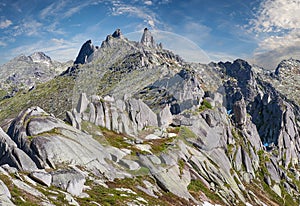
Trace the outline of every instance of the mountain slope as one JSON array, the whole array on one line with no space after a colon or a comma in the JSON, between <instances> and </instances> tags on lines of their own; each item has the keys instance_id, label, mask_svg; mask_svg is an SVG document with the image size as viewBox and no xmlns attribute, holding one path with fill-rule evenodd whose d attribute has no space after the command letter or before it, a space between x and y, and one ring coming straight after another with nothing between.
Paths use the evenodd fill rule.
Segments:
<instances>
[{"instance_id":1,"label":"mountain slope","mask_svg":"<svg viewBox=\"0 0 300 206\"><path fill-rule=\"evenodd\" d=\"M288 92L285 84L297 90L298 65L296 60L283 61L274 73L269 73L240 59L230 62L213 63L206 65L186 62L176 55L156 44L149 30L145 29L140 43L126 39L118 29L104 41L100 47L93 45L91 41L87 41L80 50L74 65L70 67L61 75L44 84L37 86L34 90L16 94L14 97L1 101L0 119L16 116L8 126L7 133L1 132L1 183L6 192L0 199L11 204L27 203L32 204L70 204L91 205L96 204L127 205L201 205L207 203L225 205L296 205L299 201L300 184L298 167L300 147L299 137L300 116L297 95ZM289 82L288 77L292 72L295 81ZM16 186L17 190L12 190L12 185Z\"/></svg>"}]
</instances>

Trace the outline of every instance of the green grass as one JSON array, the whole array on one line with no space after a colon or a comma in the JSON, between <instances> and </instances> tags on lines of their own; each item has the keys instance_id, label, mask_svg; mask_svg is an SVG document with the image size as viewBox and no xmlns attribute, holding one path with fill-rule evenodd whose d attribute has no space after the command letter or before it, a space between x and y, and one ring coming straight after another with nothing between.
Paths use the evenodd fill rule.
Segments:
<instances>
[{"instance_id":1,"label":"green grass","mask_svg":"<svg viewBox=\"0 0 300 206\"><path fill-rule=\"evenodd\" d=\"M65 117L65 112L71 110L72 105L72 101L73 89L75 81L72 77L57 77L47 82L39 85L31 91L22 92L18 92L14 97L6 99L0 101L0 122L2 122L6 119L10 118L14 118L23 110L29 107L34 106L38 106L45 110L46 112L51 113L58 117L63 118Z\"/></svg>"},{"instance_id":2,"label":"green grass","mask_svg":"<svg viewBox=\"0 0 300 206\"><path fill-rule=\"evenodd\" d=\"M199 193L202 192L206 195L207 199L208 198L215 203L223 205L224 204L222 200L219 196L204 185L201 181L201 180L196 179L198 180L191 180L191 182L188 186L188 189L189 191L194 197L199 196Z\"/></svg>"},{"instance_id":3,"label":"green grass","mask_svg":"<svg viewBox=\"0 0 300 206\"><path fill-rule=\"evenodd\" d=\"M10 192L12 197L12 201L15 205L22 206L38 206L40 201L35 197L30 194L29 194L15 186L8 176L1 174L0 173L0 178L5 184L8 188ZM26 201L23 201L24 200Z\"/></svg>"},{"instance_id":4,"label":"green grass","mask_svg":"<svg viewBox=\"0 0 300 206\"><path fill-rule=\"evenodd\" d=\"M128 202L132 202L138 197L142 197L149 203L145 205L188 205L188 202L176 196L171 193L166 193L161 191L162 195L158 198L153 197L146 194L137 188L138 185L145 188L143 180L146 180L155 185L155 181L149 176L136 176L138 177L121 179L116 179L112 182L108 182L107 184L109 188L106 188L102 186L96 185L91 181L87 183L92 189L87 191L86 192L91 196L87 198L77 198L79 205L94 206L93 201L105 206L116 205L127 205ZM116 188L126 188L130 189L137 194L133 194L124 192L117 191ZM122 196L122 194L126 194L128 196Z\"/></svg>"},{"instance_id":5,"label":"green grass","mask_svg":"<svg viewBox=\"0 0 300 206\"><path fill-rule=\"evenodd\" d=\"M213 109L213 108L210 102L205 99L203 99L203 101L198 109L199 112L203 111L207 109Z\"/></svg>"},{"instance_id":6,"label":"green grass","mask_svg":"<svg viewBox=\"0 0 300 206\"><path fill-rule=\"evenodd\" d=\"M183 170L185 166L185 161L183 159L179 159L178 162L179 169L180 171L180 175L184 174L183 173Z\"/></svg>"},{"instance_id":7,"label":"green grass","mask_svg":"<svg viewBox=\"0 0 300 206\"><path fill-rule=\"evenodd\" d=\"M184 139L191 138L197 138L197 136L192 130L185 126L181 126L179 131L178 136Z\"/></svg>"}]
</instances>

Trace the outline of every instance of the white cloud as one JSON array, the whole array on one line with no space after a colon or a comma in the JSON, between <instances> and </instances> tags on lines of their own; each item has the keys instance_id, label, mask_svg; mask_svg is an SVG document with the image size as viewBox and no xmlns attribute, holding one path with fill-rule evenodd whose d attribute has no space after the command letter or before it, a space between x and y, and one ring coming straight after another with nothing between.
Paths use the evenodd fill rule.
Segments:
<instances>
[{"instance_id":1,"label":"white cloud","mask_svg":"<svg viewBox=\"0 0 300 206\"><path fill-rule=\"evenodd\" d=\"M254 26L253 29L259 32L279 32L283 30L290 29L300 28L300 0L266 0L261 3L256 19L252 20L251 24Z\"/></svg>"},{"instance_id":2,"label":"white cloud","mask_svg":"<svg viewBox=\"0 0 300 206\"><path fill-rule=\"evenodd\" d=\"M149 6L153 5L153 2L149 0L147 1L146 1L143 3Z\"/></svg>"},{"instance_id":3,"label":"white cloud","mask_svg":"<svg viewBox=\"0 0 300 206\"><path fill-rule=\"evenodd\" d=\"M11 20L6 19L6 20L1 21L0 24L0 29L3 29L8 27L13 24Z\"/></svg>"},{"instance_id":4,"label":"white cloud","mask_svg":"<svg viewBox=\"0 0 300 206\"><path fill-rule=\"evenodd\" d=\"M146 22L154 29L157 25L158 24L160 24L159 20L157 19L157 15L153 12L145 8L128 5L124 4L120 4L119 0L118 2L113 3L112 15L122 15L126 14L128 15L137 17L144 20Z\"/></svg>"},{"instance_id":5,"label":"white cloud","mask_svg":"<svg viewBox=\"0 0 300 206\"><path fill-rule=\"evenodd\" d=\"M261 66L268 69L274 70L279 62L284 59L292 57L300 59L300 12L300 0L265 0L261 3L255 18L250 21L251 30L256 34L259 40L258 43L258 48L254 51L253 55L252 62Z\"/></svg>"}]
</instances>

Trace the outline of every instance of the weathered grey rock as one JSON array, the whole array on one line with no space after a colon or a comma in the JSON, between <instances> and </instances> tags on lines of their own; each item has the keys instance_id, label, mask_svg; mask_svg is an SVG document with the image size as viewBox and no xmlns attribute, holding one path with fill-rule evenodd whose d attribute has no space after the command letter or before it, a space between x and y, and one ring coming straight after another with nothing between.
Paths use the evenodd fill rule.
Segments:
<instances>
[{"instance_id":1,"label":"weathered grey rock","mask_svg":"<svg viewBox=\"0 0 300 206\"><path fill-rule=\"evenodd\" d=\"M45 195L36 189L32 187L24 182L18 179L12 179L13 184L20 189L38 198L44 198L45 200Z\"/></svg>"},{"instance_id":2,"label":"weathered grey rock","mask_svg":"<svg viewBox=\"0 0 300 206\"><path fill-rule=\"evenodd\" d=\"M119 164L129 169L130 170L137 170L141 168L139 164L136 162L132 160L124 159L123 159L119 161Z\"/></svg>"},{"instance_id":3,"label":"weathered grey rock","mask_svg":"<svg viewBox=\"0 0 300 206\"><path fill-rule=\"evenodd\" d=\"M34 180L39 183L48 186L46 187L50 187L51 186L52 178L51 174L47 173L48 172L39 171L35 171L30 173L30 177Z\"/></svg>"},{"instance_id":4,"label":"weathered grey rock","mask_svg":"<svg viewBox=\"0 0 300 206\"><path fill-rule=\"evenodd\" d=\"M149 160L147 156L141 155L139 156L141 164L149 168L151 175L155 178L158 183L158 184L164 191L171 192L176 195L183 198L188 199L194 199L189 193L187 189L187 187L190 181L190 173L188 172L183 176L185 176L184 180L180 178L180 172L178 167L171 167L166 170L166 169L159 166L154 166L152 162Z\"/></svg>"},{"instance_id":5,"label":"weathered grey rock","mask_svg":"<svg viewBox=\"0 0 300 206\"><path fill-rule=\"evenodd\" d=\"M272 162L267 162L265 163L269 173L270 173L270 175L271 179L277 183L280 183L281 178L280 177L276 168L274 165L275 164L271 161Z\"/></svg>"},{"instance_id":6,"label":"weathered grey rock","mask_svg":"<svg viewBox=\"0 0 300 206\"><path fill-rule=\"evenodd\" d=\"M59 170L51 173L52 177L52 182L51 184L64 190L68 192L73 195L78 196L82 193L84 186L85 181L86 181L84 176L80 173L77 171L73 169L69 169L65 170Z\"/></svg>"},{"instance_id":7,"label":"weathered grey rock","mask_svg":"<svg viewBox=\"0 0 300 206\"><path fill-rule=\"evenodd\" d=\"M166 164L167 165L171 165L169 166L174 165L178 164L177 163L177 160L172 157L171 155L164 153L163 152L160 156L162 163Z\"/></svg>"},{"instance_id":8,"label":"weathered grey rock","mask_svg":"<svg viewBox=\"0 0 300 206\"><path fill-rule=\"evenodd\" d=\"M17 147L17 145L0 127L0 152L1 150L0 157L0 165L2 165L7 164L20 170L29 171L35 170L37 169L36 165L30 158L27 154Z\"/></svg>"},{"instance_id":9,"label":"weathered grey rock","mask_svg":"<svg viewBox=\"0 0 300 206\"><path fill-rule=\"evenodd\" d=\"M153 163L157 165L161 164L161 160L155 155L148 155L148 157L152 162Z\"/></svg>"},{"instance_id":10,"label":"weathered grey rock","mask_svg":"<svg viewBox=\"0 0 300 206\"><path fill-rule=\"evenodd\" d=\"M150 134L146 136L145 139L146 140L151 140L162 139L160 137L154 134Z\"/></svg>"},{"instance_id":11,"label":"weathered grey rock","mask_svg":"<svg viewBox=\"0 0 300 206\"><path fill-rule=\"evenodd\" d=\"M114 162L118 162L124 157L128 154L123 151L115 147L111 147L109 148L108 148L105 150L109 153L107 154L110 154L111 158Z\"/></svg>"},{"instance_id":12,"label":"weathered grey rock","mask_svg":"<svg viewBox=\"0 0 300 206\"><path fill-rule=\"evenodd\" d=\"M88 107L89 101L87 98L86 94L85 93L81 93L79 99L76 109L79 114L80 112L80 114L86 111L87 107Z\"/></svg>"},{"instance_id":13,"label":"weathered grey rock","mask_svg":"<svg viewBox=\"0 0 300 206\"><path fill-rule=\"evenodd\" d=\"M13 139L40 168L56 168L56 165L67 164L73 164L83 166L87 169L95 173L101 173L109 179L113 179L117 176L123 177L125 173L117 173L114 168L107 163L105 159L111 159L110 153L98 142L89 135L80 131L58 119L48 114L41 109L35 110L36 108L33 107L20 114L11 125L9 129L9 133ZM30 141L25 131L30 131L30 134L35 134L30 137ZM50 122L48 126L41 127L48 122ZM46 132L45 128L52 129ZM42 120L44 121L37 121L34 119Z\"/></svg>"},{"instance_id":14,"label":"weathered grey rock","mask_svg":"<svg viewBox=\"0 0 300 206\"><path fill-rule=\"evenodd\" d=\"M93 124L96 120L96 111L95 107L93 103L89 103L88 107L89 109L89 122L93 122Z\"/></svg>"},{"instance_id":15,"label":"weathered grey rock","mask_svg":"<svg viewBox=\"0 0 300 206\"><path fill-rule=\"evenodd\" d=\"M236 123L240 126L241 126L245 125L247 116L246 105L244 99L240 99L242 100L235 102L234 106L233 107L234 114L235 120Z\"/></svg>"},{"instance_id":16,"label":"weathered grey rock","mask_svg":"<svg viewBox=\"0 0 300 206\"><path fill-rule=\"evenodd\" d=\"M7 187L1 179L0 182L0 203L4 202L5 201L9 201L11 198L11 194ZM3 205L5 204L0 204ZM12 203L11 205L13 205Z\"/></svg>"},{"instance_id":17,"label":"weathered grey rock","mask_svg":"<svg viewBox=\"0 0 300 206\"><path fill-rule=\"evenodd\" d=\"M139 131L146 127L147 126L158 126L158 123L156 114L144 103L140 100L133 99L129 99L127 102L127 105L129 116L131 120L136 126L137 124L137 130Z\"/></svg>"},{"instance_id":18,"label":"weathered grey rock","mask_svg":"<svg viewBox=\"0 0 300 206\"><path fill-rule=\"evenodd\" d=\"M241 147L242 155L242 159L243 163L245 166L247 172L254 175L254 171L253 169L251 160L248 153L247 152L243 147Z\"/></svg>"},{"instance_id":19,"label":"weathered grey rock","mask_svg":"<svg viewBox=\"0 0 300 206\"><path fill-rule=\"evenodd\" d=\"M279 197L283 197L281 196L282 192L278 184L276 184L271 188Z\"/></svg>"},{"instance_id":20,"label":"weathered grey rock","mask_svg":"<svg viewBox=\"0 0 300 206\"><path fill-rule=\"evenodd\" d=\"M145 45L146 46L151 48L155 48L156 46L156 44L152 35L151 36L151 32L146 28L145 27L144 32L141 39L141 44Z\"/></svg>"},{"instance_id":21,"label":"weathered grey rock","mask_svg":"<svg viewBox=\"0 0 300 206\"><path fill-rule=\"evenodd\" d=\"M234 162L234 168L238 171L240 171L242 168L242 153L241 148L239 145L236 151Z\"/></svg>"},{"instance_id":22,"label":"weathered grey rock","mask_svg":"<svg viewBox=\"0 0 300 206\"><path fill-rule=\"evenodd\" d=\"M170 105L166 105L159 114L158 116L158 120L159 126L165 128L163 127L167 127L170 123L171 125L173 118L172 114L170 110Z\"/></svg>"},{"instance_id":23,"label":"weathered grey rock","mask_svg":"<svg viewBox=\"0 0 300 206\"><path fill-rule=\"evenodd\" d=\"M157 187L149 182L150 181L144 180L143 182L146 188L142 187L138 185L137 188L138 189L142 191L150 196L155 197L153 198L157 198L160 197L155 194L157 194L161 195L161 194Z\"/></svg>"}]
</instances>

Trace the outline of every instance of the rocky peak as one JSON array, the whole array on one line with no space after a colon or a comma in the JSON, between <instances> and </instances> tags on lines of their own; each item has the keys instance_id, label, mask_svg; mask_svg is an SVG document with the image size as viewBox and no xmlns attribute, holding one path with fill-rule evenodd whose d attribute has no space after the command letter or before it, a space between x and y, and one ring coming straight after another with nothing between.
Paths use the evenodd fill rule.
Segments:
<instances>
[{"instance_id":1,"label":"rocky peak","mask_svg":"<svg viewBox=\"0 0 300 206\"><path fill-rule=\"evenodd\" d=\"M121 38L119 39L123 38L123 34L122 34L120 29L116 29L116 30L112 35L113 38Z\"/></svg>"},{"instance_id":2,"label":"rocky peak","mask_svg":"<svg viewBox=\"0 0 300 206\"><path fill-rule=\"evenodd\" d=\"M21 61L31 62L33 60L31 58L22 54L18 56L11 60L10 63L14 62Z\"/></svg>"},{"instance_id":3,"label":"rocky peak","mask_svg":"<svg viewBox=\"0 0 300 206\"><path fill-rule=\"evenodd\" d=\"M50 65L52 61L51 58L42 52L36 52L34 53L29 56L32 60L33 62L40 63L44 63Z\"/></svg>"},{"instance_id":4,"label":"rocky peak","mask_svg":"<svg viewBox=\"0 0 300 206\"><path fill-rule=\"evenodd\" d=\"M280 76L283 75L296 74L300 74L300 61L295 59L289 58L291 59L281 61L277 67L275 71L275 74Z\"/></svg>"},{"instance_id":5,"label":"rocky peak","mask_svg":"<svg viewBox=\"0 0 300 206\"><path fill-rule=\"evenodd\" d=\"M157 47L153 37L151 34L151 32L147 29L149 28L145 28L144 31L144 32L142 36L141 43L146 46L153 48L156 48Z\"/></svg>"},{"instance_id":6,"label":"rocky peak","mask_svg":"<svg viewBox=\"0 0 300 206\"><path fill-rule=\"evenodd\" d=\"M96 49L92 43L92 42L93 41L89 40L87 41L83 44L77 57L74 63L75 64L83 64L87 62L87 59Z\"/></svg>"}]
</instances>

